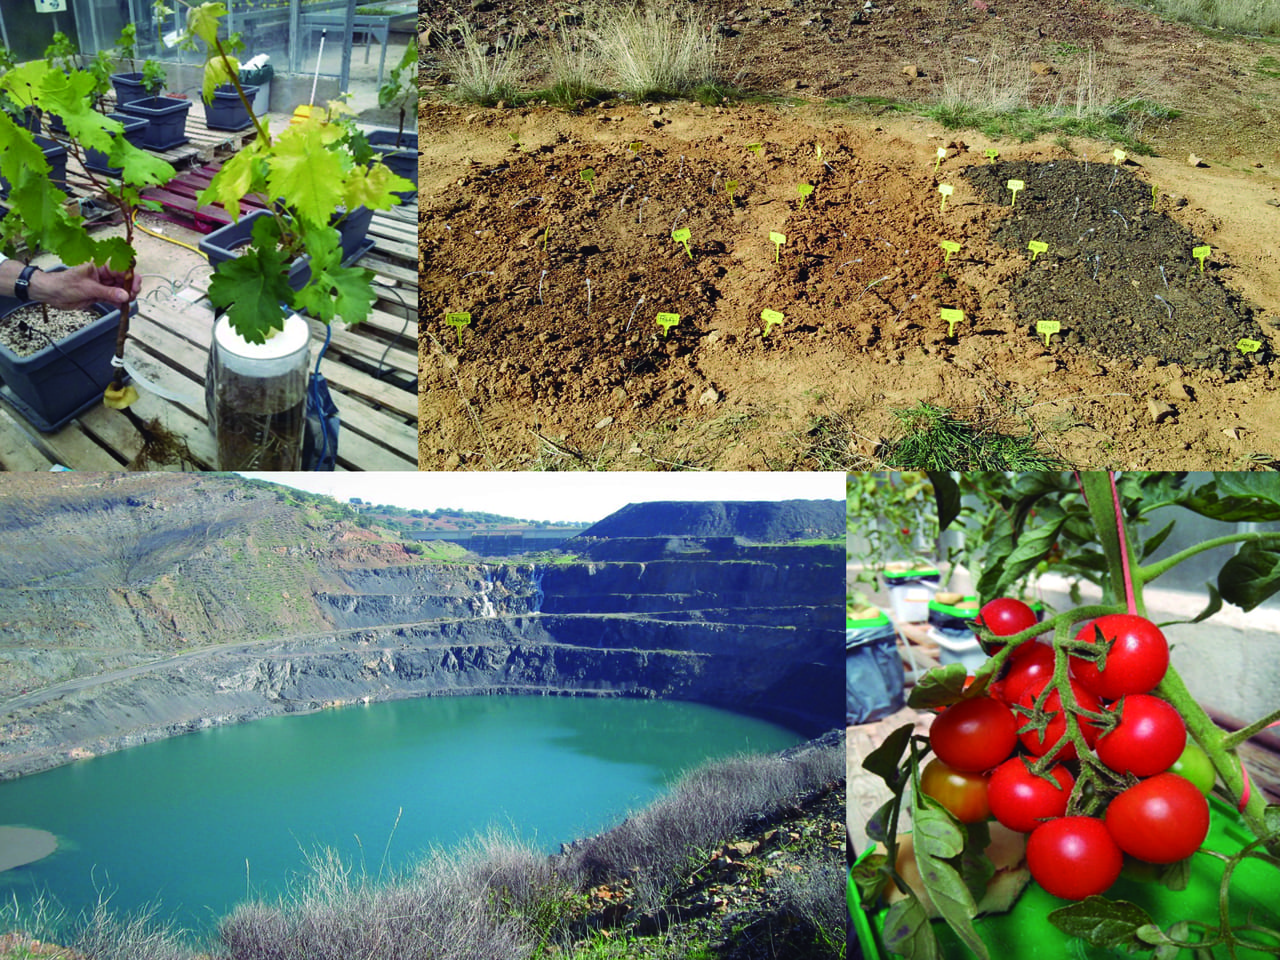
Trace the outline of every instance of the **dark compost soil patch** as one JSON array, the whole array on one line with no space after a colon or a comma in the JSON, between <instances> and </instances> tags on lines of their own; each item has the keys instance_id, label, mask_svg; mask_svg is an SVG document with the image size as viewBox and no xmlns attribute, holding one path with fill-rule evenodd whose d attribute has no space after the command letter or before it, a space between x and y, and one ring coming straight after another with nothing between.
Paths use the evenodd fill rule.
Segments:
<instances>
[{"instance_id":1,"label":"dark compost soil patch","mask_svg":"<svg viewBox=\"0 0 1280 960\"><path fill-rule=\"evenodd\" d=\"M1009 286L1013 309L1034 334L1037 320L1059 320L1063 335L1050 341L1073 346L1083 342L1108 357L1154 357L1188 366L1212 367L1237 376L1272 357L1252 306L1224 284L1220 275L1220 253L1207 259L1203 271L1191 251L1206 242L1167 215L1168 202L1125 166L1065 160L1046 162L1013 161L970 167L963 173L987 201L1009 208L992 230L992 239L1014 250L1026 251L1034 239L1049 244ZM1244 339L1265 344L1259 349L1243 354L1237 345ZM1021 180L1026 184L1012 204L1008 181Z\"/></svg>"}]
</instances>

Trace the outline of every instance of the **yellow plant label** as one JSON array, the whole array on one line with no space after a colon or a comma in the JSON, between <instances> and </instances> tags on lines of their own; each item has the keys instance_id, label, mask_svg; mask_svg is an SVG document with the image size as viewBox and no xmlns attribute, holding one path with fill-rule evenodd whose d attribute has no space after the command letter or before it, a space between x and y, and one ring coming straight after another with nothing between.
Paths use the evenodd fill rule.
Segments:
<instances>
[{"instance_id":1,"label":"yellow plant label","mask_svg":"<svg viewBox=\"0 0 1280 960\"><path fill-rule=\"evenodd\" d=\"M1246 354L1256 352L1261 349L1262 343L1256 340L1245 338L1237 342L1237 348L1242 354Z\"/></svg>"},{"instance_id":2,"label":"yellow plant label","mask_svg":"<svg viewBox=\"0 0 1280 960\"><path fill-rule=\"evenodd\" d=\"M765 324L763 335L767 336L772 326L784 320L784 314L780 312L770 309L764 309L761 313L761 317Z\"/></svg>"},{"instance_id":3,"label":"yellow plant label","mask_svg":"<svg viewBox=\"0 0 1280 960\"><path fill-rule=\"evenodd\" d=\"M1127 157L1126 151L1117 148L1113 152L1114 164L1123 164Z\"/></svg>"},{"instance_id":4,"label":"yellow plant label","mask_svg":"<svg viewBox=\"0 0 1280 960\"><path fill-rule=\"evenodd\" d=\"M463 327L470 324L472 315L468 312L455 312L446 314L445 323L457 329L458 341L460 345L462 342L462 331Z\"/></svg>"},{"instance_id":5,"label":"yellow plant label","mask_svg":"<svg viewBox=\"0 0 1280 960\"><path fill-rule=\"evenodd\" d=\"M940 308L940 316L942 320L948 323L948 336L951 337L955 335L955 328L956 324L965 321L964 312L958 309Z\"/></svg>"},{"instance_id":6,"label":"yellow plant label","mask_svg":"<svg viewBox=\"0 0 1280 960\"><path fill-rule=\"evenodd\" d=\"M938 185L938 192L942 195L942 199L940 207L940 211L945 208L946 200L954 193L954 186L946 183Z\"/></svg>"},{"instance_id":7,"label":"yellow plant label","mask_svg":"<svg viewBox=\"0 0 1280 960\"><path fill-rule=\"evenodd\" d=\"M797 190L801 198L799 206L802 207L806 198L810 196L814 191L814 186L807 183L802 183L797 186Z\"/></svg>"},{"instance_id":8,"label":"yellow plant label","mask_svg":"<svg viewBox=\"0 0 1280 960\"><path fill-rule=\"evenodd\" d=\"M739 185L739 181L735 179L733 180L726 180L725 184L728 194L731 199Z\"/></svg>"},{"instance_id":9,"label":"yellow plant label","mask_svg":"<svg viewBox=\"0 0 1280 960\"><path fill-rule=\"evenodd\" d=\"M993 164L999 155L999 151L993 148L989 148L984 152L990 162Z\"/></svg>"},{"instance_id":10,"label":"yellow plant label","mask_svg":"<svg viewBox=\"0 0 1280 960\"><path fill-rule=\"evenodd\" d=\"M666 337L671 327L678 324L680 320L680 315L673 313L658 313L656 316L656 323L663 327L663 336Z\"/></svg>"},{"instance_id":11,"label":"yellow plant label","mask_svg":"<svg viewBox=\"0 0 1280 960\"><path fill-rule=\"evenodd\" d=\"M761 142L756 142L745 145L747 150L757 155L762 151L763 145Z\"/></svg>"},{"instance_id":12,"label":"yellow plant label","mask_svg":"<svg viewBox=\"0 0 1280 960\"><path fill-rule=\"evenodd\" d=\"M1013 198L1011 205L1016 205L1016 199L1017 193L1025 188L1025 182L1021 180L1012 179L1007 181L1007 187L1012 192Z\"/></svg>"},{"instance_id":13,"label":"yellow plant label","mask_svg":"<svg viewBox=\"0 0 1280 960\"><path fill-rule=\"evenodd\" d=\"M1055 333L1059 333L1061 329L1060 321L1055 321L1042 320L1037 322L1036 329L1038 334L1042 335L1045 339L1046 347L1049 346L1051 336Z\"/></svg>"},{"instance_id":14,"label":"yellow plant label","mask_svg":"<svg viewBox=\"0 0 1280 960\"><path fill-rule=\"evenodd\" d=\"M1204 245L1193 248L1192 253L1195 258L1199 260L1200 272L1203 273L1205 261L1210 255L1212 251L1210 245Z\"/></svg>"},{"instance_id":15,"label":"yellow plant label","mask_svg":"<svg viewBox=\"0 0 1280 960\"><path fill-rule=\"evenodd\" d=\"M692 256L689 245L689 241L691 237L691 232L689 228L681 228L672 232L672 237L674 241L683 244L685 251L692 260Z\"/></svg>"},{"instance_id":16,"label":"yellow plant label","mask_svg":"<svg viewBox=\"0 0 1280 960\"><path fill-rule=\"evenodd\" d=\"M1032 252L1032 261L1034 262L1039 254L1046 252L1048 248L1048 244L1042 241L1032 240L1028 242L1028 247Z\"/></svg>"},{"instance_id":17,"label":"yellow plant label","mask_svg":"<svg viewBox=\"0 0 1280 960\"><path fill-rule=\"evenodd\" d=\"M629 146L629 148L633 153L638 155L641 150L643 145L642 141L636 141L632 142Z\"/></svg>"},{"instance_id":18,"label":"yellow plant label","mask_svg":"<svg viewBox=\"0 0 1280 960\"><path fill-rule=\"evenodd\" d=\"M936 173L940 166L941 160L946 158L947 152L945 147L939 147L936 152L935 173Z\"/></svg>"},{"instance_id":19,"label":"yellow plant label","mask_svg":"<svg viewBox=\"0 0 1280 960\"><path fill-rule=\"evenodd\" d=\"M770 241L775 243L775 262L778 262L780 253L780 248L786 241L786 237L784 234L777 232L770 232L769 237Z\"/></svg>"},{"instance_id":20,"label":"yellow plant label","mask_svg":"<svg viewBox=\"0 0 1280 960\"><path fill-rule=\"evenodd\" d=\"M818 161L822 161L823 152L822 148L820 144L815 144L815 154Z\"/></svg>"},{"instance_id":21,"label":"yellow plant label","mask_svg":"<svg viewBox=\"0 0 1280 960\"><path fill-rule=\"evenodd\" d=\"M959 251L962 245L958 242L949 240L941 240L938 245L945 251L944 263L949 261L951 255Z\"/></svg>"}]
</instances>

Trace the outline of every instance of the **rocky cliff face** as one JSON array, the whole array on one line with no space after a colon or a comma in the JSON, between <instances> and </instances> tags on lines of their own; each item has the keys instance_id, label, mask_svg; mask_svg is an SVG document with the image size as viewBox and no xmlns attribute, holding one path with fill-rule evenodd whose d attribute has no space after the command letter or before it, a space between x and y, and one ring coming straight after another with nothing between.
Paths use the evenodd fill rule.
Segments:
<instances>
[{"instance_id":1,"label":"rocky cliff face","mask_svg":"<svg viewBox=\"0 0 1280 960\"><path fill-rule=\"evenodd\" d=\"M0 554L46 549L0 578L0 619L6 664L0 703L0 774L12 775L203 726L362 700L469 693L638 696L688 699L761 715L810 735L836 726L841 713L838 649L843 586L840 546L758 546L741 538L716 536L599 537L578 546L593 559L548 565L410 563L403 548L378 534L328 522L231 478L152 478L134 487L81 478L68 488L24 484L20 498L0 480Z\"/></svg>"}]
</instances>

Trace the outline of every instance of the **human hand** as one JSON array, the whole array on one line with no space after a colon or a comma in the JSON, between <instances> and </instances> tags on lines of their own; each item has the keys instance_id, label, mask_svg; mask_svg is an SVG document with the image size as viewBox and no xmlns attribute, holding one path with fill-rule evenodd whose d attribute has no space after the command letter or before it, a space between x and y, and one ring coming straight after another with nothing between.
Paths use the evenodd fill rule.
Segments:
<instances>
[{"instance_id":1,"label":"human hand","mask_svg":"<svg viewBox=\"0 0 1280 960\"><path fill-rule=\"evenodd\" d=\"M89 263L79 265L57 273L40 271L31 276L29 292L31 300L46 303L54 307L65 309L87 309L96 301L122 306L132 297L136 297L140 288L140 278L134 274L130 290L125 284L125 274Z\"/></svg>"}]
</instances>

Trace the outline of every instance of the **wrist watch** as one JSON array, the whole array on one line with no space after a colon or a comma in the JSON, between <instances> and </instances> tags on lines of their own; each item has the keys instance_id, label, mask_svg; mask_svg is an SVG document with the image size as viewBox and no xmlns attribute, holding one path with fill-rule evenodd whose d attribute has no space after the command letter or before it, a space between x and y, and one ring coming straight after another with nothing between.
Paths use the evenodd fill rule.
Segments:
<instances>
[{"instance_id":1,"label":"wrist watch","mask_svg":"<svg viewBox=\"0 0 1280 960\"><path fill-rule=\"evenodd\" d=\"M34 265L28 265L21 272L14 285L15 293L15 297L20 301L25 303L29 301L29 289L30 279L33 273L40 268Z\"/></svg>"}]
</instances>

